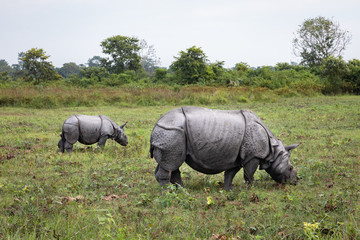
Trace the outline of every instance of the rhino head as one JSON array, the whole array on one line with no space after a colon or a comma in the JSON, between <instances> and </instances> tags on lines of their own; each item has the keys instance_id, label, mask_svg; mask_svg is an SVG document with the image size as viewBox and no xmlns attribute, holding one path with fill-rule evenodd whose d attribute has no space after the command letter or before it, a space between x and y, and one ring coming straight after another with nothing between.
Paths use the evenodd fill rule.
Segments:
<instances>
[{"instance_id":1,"label":"rhino head","mask_svg":"<svg viewBox=\"0 0 360 240\"><path fill-rule=\"evenodd\" d=\"M292 184L296 184L298 183L297 174L297 170L294 169L290 162L290 160L291 150L292 150L299 146L301 144L295 144L288 146L284 146L280 140L278 140L278 146L276 146L274 154L274 161L265 169L276 182L280 183L284 183L288 182Z\"/></svg>"},{"instance_id":2,"label":"rhino head","mask_svg":"<svg viewBox=\"0 0 360 240\"><path fill-rule=\"evenodd\" d=\"M127 146L128 142L127 137L124 131L124 127L127 123L126 121L124 124L120 126L116 126L115 129L114 137L113 139L121 145L126 146Z\"/></svg>"}]
</instances>

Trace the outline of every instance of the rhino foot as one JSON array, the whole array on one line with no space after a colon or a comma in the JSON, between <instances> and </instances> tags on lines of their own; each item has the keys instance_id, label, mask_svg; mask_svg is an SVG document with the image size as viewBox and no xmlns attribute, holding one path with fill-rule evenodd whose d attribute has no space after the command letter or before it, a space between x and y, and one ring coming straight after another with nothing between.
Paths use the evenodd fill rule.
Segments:
<instances>
[{"instance_id":1,"label":"rhino foot","mask_svg":"<svg viewBox=\"0 0 360 240\"><path fill-rule=\"evenodd\" d=\"M177 184L181 186L182 187L183 187L183 183L181 177L181 173L179 169L178 170L172 171L170 179L170 182L173 184Z\"/></svg>"},{"instance_id":2,"label":"rhino foot","mask_svg":"<svg viewBox=\"0 0 360 240\"><path fill-rule=\"evenodd\" d=\"M65 141L64 143L64 147L68 153L72 153L73 149L73 144L68 143L70 142Z\"/></svg>"},{"instance_id":3,"label":"rhino foot","mask_svg":"<svg viewBox=\"0 0 360 240\"><path fill-rule=\"evenodd\" d=\"M224 176L224 190L231 190L232 188L232 183L233 179L236 174L241 168L242 167L236 167L225 171Z\"/></svg>"},{"instance_id":4,"label":"rhino foot","mask_svg":"<svg viewBox=\"0 0 360 240\"><path fill-rule=\"evenodd\" d=\"M60 151L60 152L64 153L64 142L62 138L61 138L58 143L58 147Z\"/></svg>"},{"instance_id":5,"label":"rhino foot","mask_svg":"<svg viewBox=\"0 0 360 240\"><path fill-rule=\"evenodd\" d=\"M161 184L159 185L164 186L170 183L171 172L164 169L159 165L158 164L155 170L155 174L156 180Z\"/></svg>"}]
</instances>

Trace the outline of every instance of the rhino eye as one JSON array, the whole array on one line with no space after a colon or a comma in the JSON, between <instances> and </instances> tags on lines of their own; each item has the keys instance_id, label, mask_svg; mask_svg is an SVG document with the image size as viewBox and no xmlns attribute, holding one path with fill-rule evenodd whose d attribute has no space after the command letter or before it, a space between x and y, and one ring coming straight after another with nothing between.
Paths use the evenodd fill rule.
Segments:
<instances>
[{"instance_id":1,"label":"rhino eye","mask_svg":"<svg viewBox=\"0 0 360 240\"><path fill-rule=\"evenodd\" d=\"M293 170L293 166L290 166L289 169L291 172Z\"/></svg>"}]
</instances>

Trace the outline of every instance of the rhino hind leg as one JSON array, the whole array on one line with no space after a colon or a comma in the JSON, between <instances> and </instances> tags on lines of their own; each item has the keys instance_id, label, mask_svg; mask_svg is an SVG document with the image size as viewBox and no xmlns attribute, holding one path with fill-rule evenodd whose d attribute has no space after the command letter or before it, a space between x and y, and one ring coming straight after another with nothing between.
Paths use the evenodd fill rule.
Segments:
<instances>
[{"instance_id":1,"label":"rhino hind leg","mask_svg":"<svg viewBox=\"0 0 360 240\"><path fill-rule=\"evenodd\" d=\"M177 184L183 187L183 181L182 183L181 173L179 169L176 170L171 173L170 182L173 184Z\"/></svg>"},{"instance_id":2,"label":"rhino hind leg","mask_svg":"<svg viewBox=\"0 0 360 240\"><path fill-rule=\"evenodd\" d=\"M171 172L166 170L163 168L158 164L155 170L155 174L156 180L161 184L159 185L164 186L170 183Z\"/></svg>"},{"instance_id":3,"label":"rhino hind leg","mask_svg":"<svg viewBox=\"0 0 360 240\"><path fill-rule=\"evenodd\" d=\"M236 167L225 171L224 176L224 189L227 190L231 190L232 186L232 182L234 177L236 174L241 168L242 167Z\"/></svg>"}]
</instances>

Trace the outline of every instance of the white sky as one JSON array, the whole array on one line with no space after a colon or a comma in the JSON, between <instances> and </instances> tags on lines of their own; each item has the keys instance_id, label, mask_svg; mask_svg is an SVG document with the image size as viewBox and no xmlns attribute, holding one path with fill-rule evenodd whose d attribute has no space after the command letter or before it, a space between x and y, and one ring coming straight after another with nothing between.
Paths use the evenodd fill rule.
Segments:
<instances>
[{"instance_id":1,"label":"white sky","mask_svg":"<svg viewBox=\"0 0 360 240\"><path fill-rule=\"evenodd\" d=\"M340 24L341 28L349 31L352 35L352 42L345 51L344 59L349 60L355 58L360 60L360 0L300 0L296 1L284 0L126 0L0 0L0 59L5 59L10 65L18 62L18 53L26 51L34 47L43 48L50 57L49 60L57 67L61 67L64 63L73 62L80 64L85 63L95 55L103 56L100 44L103 40L114 35L133 36L145 40L150 45L154 45L157 55L161 60L161 66L167 67L172 63L179 52L193 46L200 47L208 57L211 62L225 61L225 67L232 67L239 62L245 62L253 67L267 65L274 65L279 62L300 61L292 54L292 40L296 31L305 19L321 16L332 19Z\"/></svg>"}]
</instances>

